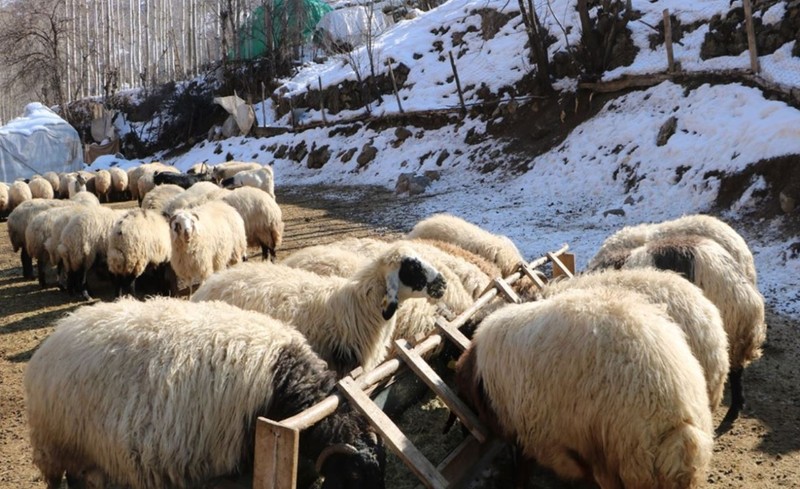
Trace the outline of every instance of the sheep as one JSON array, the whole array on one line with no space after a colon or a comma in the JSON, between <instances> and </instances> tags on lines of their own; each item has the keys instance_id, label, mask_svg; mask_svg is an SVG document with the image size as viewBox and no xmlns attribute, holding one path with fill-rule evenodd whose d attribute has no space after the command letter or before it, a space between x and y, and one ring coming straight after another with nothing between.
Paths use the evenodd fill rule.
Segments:
<instances>
[{"instance_id":1,"label":"sheep","mask_svg":"<svg viewBox=\"0 0 800 489\"><path fill-rule=\"evenodd\" d=\"M494 278L502 277L502 272L499 266L476 253L467 250L455 244L440 240L415 238L413 241L417 241L435 246L439 248L443 251L449 254L463 259L477 266L487 277Z\"/></svg>"},{"instance_id":2,"label":"sheep","mask_svg":"<svg viewBox=\"0 0 800 489\"><path fill-rule=\"evenodd\" d=\"M481 420L495 433L518 444L523 456L549 468L564 479L592 479L602 489L640 488L687 489L701 486L712 454L712 419L702 369L690 350L679 328L667 318L661 307L650 304L635 293L609 289L569 290L544 301L506 306L487 317L478 328L471 347L458 359L456 379L459 392L477 411Z\"/></svg>"},{"instance_id":3,"label":"sheep","mask_svg":"<svg viewBox=\"0 0 800 489\"><path fill-rule=\"evenodd\" d=\"M144 172L140 177L137 182L139 204L148 193L148 192L155 188L155 184L153 179L155 174L155 170L150 170Z\"/></svg>"},{"instance_id":4,"label":"sheep","mask_svg":"<svg viewBox=\"0 0 800 489\"><path fill-rule=\"evenodd\" d=\"M385 356L387 339L391 336L398 306L408 298L421 297L442 298L447 285L440 272L422 259L405 244L398 243L358 271L352 278L322 277L313 273L270 263L245 263L213 275L203 284L191 298L193 302L221 300L244 309L258 311L287 322L304 334L314 349L340 376L360 365L367 370L374 368Z\"/></svg>"},{"instance_id":5,"label":"sheep","mask_svg":"<svg viewBox=\"0 0 800 489\"><path fill-rule=\"evenodd\" d=\"M34 176L28 183L32 199L53 199L54 195L53 188L49 181L40 176Z\"/></svg>"},{"instance_id":6,"label":"sheep","mask_svg":"<svg viewBox=\"0 0 800 489\"><path fill-rule=\"evenodd\" d=\"M32 199L33 198L32 193L28 184L21 180L13 182L9 188L9 195L8 210L11 212L21 204Z\"/></svg>"},{"instance_id":7,"label":"sheep","mask_svg":"<svg viewBox=\"0 0 800 489\"><path fill-rule=\"evenodd\" d=\"M114 276L117 296L127 293L135 295L137 279L145 273L146 269L155 269L160 281L160 293L169 294L171 290L167 269L171 255L171 241L169 224L160 212L143 209L136 209L128 212L116 221L110 231L109 237L107 259L109 270Z\"/></svg>"},{"instance_id":8,"label":"sheep","mask_svg":"<svg viewBox=\"0 0 800 489\"><path fill-rule=\"evenodd\" d=\"M407 235L406 239L422 238L440 240L453 243L467 250L480 255L499 266L504 277L518 270L518 265L524 260L520 252L511 240L505 236L492 234L475 225L455 216L444 214L437 214L418 222Z\"/></svg>"},{"instance_id":9,"label":"sheep","mask_svg":"<svg viewBox=\"0 0 800 489\"><path fill-rule=\"evenodd\" d=\"M153 163L143 164L128 170L128 182L131 193L132 199L140 202L144 196L139 193L139 187L138 183L140 178L146 173L158 171L167 172L180 172L176 168L157 162Z\"/></svg>"},{"instance_id":10,"label":"sheep","mask_svg":"<svg viewBox=\"0 0 800 489\"><path fill-rule=\"evenodd\" d=\"M158 172L153 175L153 182L155 186L166 184L173 184L179 186L184 189L187 189L198 182L211 181L210 175L206 174L200 174L194 175L178 173L164 172Z\"/></svg>"},{"instance_id":11,"label":"sheep","mask_svg":"<svg viewBox=\"0 0 800 489\"><path fill-rule=\"evenodd\" d=\"M170 262L178 278L186 282L191 289L195 282L203 282L213 273L240 262L246 257L247 241L244 222L235 209L223 202L213 201L189 210L181 210L172 215L169 222L171 233L171 253Z\"/></svg>"},{"instance_id":12,"label":"sheep","mask_svg":"<svg viewBox=\"0 0 800 489\"><path fill-rule=\"evenodd\" d=\"M255 162L248 162L231 161L214 166L212 173L212 178L218 183L232 177L239 172L250 170L257 170L263 168L262 164Z\"/></svg>"},{"instance_id":13,"label":"sheep","mask_svg":"<svg viewBox=\"0 0 800 489\"><path fill-rule=\"evenodd\" d=\"M28 225L33 218L39 213L47 209L68 205L68 202L57 200L37 199L23 202L18 206L9 214L7 222L7 228L11 244L14 252L20 251L20 256L23 274L23 278L33 278L33 273L32 258L27 254L27 250L25 244L25 233Z\"/></svg>"},{"instance_id":14,"label":"sheep","mask_svg":"<svg viewBox=\"0 0 800 489\"><path fill-rule=\"evenodd\" d=\"M83 170L77 172L78 179L78 183L81 184L81 183L85 185L87 191L96 195L97 195L96 187L95 174Z\"/></svg>"},{"instance_id":15,"label":"sheep","mask_svg":"<svg viewBox=\"0 0 800 489\"><path fill-rule=\"evenodd\" d=\"M61 207L54 207L40 212L34 217L30 221L25 230L25 245L27 254L31 259L36 258L39 284L43 288L47 287L45 274L49 256L45 247L46 240L51 236L54 224L58 219L65 216L70 218L76 211L71 207L75 204L68 200L69 204ZM60 263L53 263L58 266L60 272L61 268Z\"/></svg>"},{"instance_id":16,"label":"sheep","mask_svg":"<svg viewBox=\"0 0 800 489\"><path fill-rule=\"evenodd\" d=\"M605 253L606 261L594 263L597 268L622 268L626 269L648 267L676 271L702 289L706 297L719 309L728 338L730 366L728 382L731 387L731 404L721 426L730 425L738 416L744 403L742 379L744 368L761 356L761 348L766 338L764 300L756 287L752 285L739 264L717 241L699 236L676 236L671 238L652 240L643 246L629 250L619 250L615 254Z\"/></svg>"},{"instance_id":17,"label":"sheep","mask_svg":"<svg viewBox=\"0 0 800 489\"><path fill-rule=\"evenodd\" d=\"M206 174L210 174L213 167L208 165L208 164L204 162L202 163L197 163L191 166L186 172L187 174L192 175Z\"/></svg>"},{"instance_id":18,"label":"sheep","mask_svg":"<svg viewBox=\"0 0 800 489\"><path fill-rule=\"evenodd\" d=\"M168 202L180 194L184 192L184 189L176 185L168 184L160 185L155 188L144 197L141 202L141 208L144 209L155 210L159 212L162 212Z\"/></svg>"},{"instance_id":19,"label":"sheep","mask_svg":"<svg viewBox=\"0 0 800 489\"><path fill-rule=\"evenodd\" d=\"M219 200L231 191L223 189L211 182L199 182L167 202L163 209L163 212L170 215L181 209L189 209L206 203L212 201Z\"/></svg>"},{"instance_id":20,"label":"sheep","mask_svg":"<svg viewBox=\"0 0 800 489\"><path fill-rule=\"evenodd\" d=\"M744 274L753 285L757 285L757 276L753 256L746 242L734 229L719 219L706 215L688 215L670 221L626 227L617 232L605 240L597 254L589 263L588 268L593 269L599 263L605 260L605 255L611 255L623 250L636 248L645 244L649 241L663 238L696 235L712 239L721 245L741 266Z\"/></svg>"},{"instance_id":21,"label":"sheep","mask_svg":"<svg viewBox=\"0 0 800 489\"><path fill-rule=\"evenodd\" d=\"M96 264L102 263L106 259L110 230L115 222L126 210L115 210L97 205L96 207L87 207L75 215L71 217L63 229L60 236L60 242L57 247L58 254L68 275L67 290L72 293L78 293L86 300L92 300L87 285L87 276L90 269Z\"/></svg>"},{"instance_id":22,"label":"sheep","mask_svg":"<svg viewBox=\"0 0 800 489\"><path fill-rule=\"evenodd\" d=\"M49 182L53 191L54 196L59 195L60 185L60 179L58 174L52 171L50 171L43 174L42 177Z\"/></svg>"},{"instance_id":23,"label":"sheep","mask_svg":"<svg viewBox=\"0 0 800 489\"><path fill-rule=\"evenodd\" d=\"M721 316L716 306L704 296L703 291L674 272L645 269L632 269L616 271L605 271L576 276L572 279L552 282L540 292L543 298L548 298L567 290L618 287L638 293L650 303L666 305L666 314L684 331L688 343L695 357L700 363L704 372L711 411L717 409L722 399L725 382L729 370L728 341Z\"/></svg>"},{"instance_id":24,"label":"sheep","mask_svg":"<svg viewBox=\"0 0 800 489\"><path fill-rule=\"evenodd\" d=\"M66 279L60 275L64 271L63 262L58 252L58 247L63 230L75 213L58 214L54 219L49 233L44 242L44 246L49 262L56 265L60 271L59 276L59 288L66 289ZM72 199L66 202L71 202L88 206L100 206L99 201L95 195L85 191L77 193ZM73 211L80 211L80 209L73 209Z\"/></svg>"},{"instance_id":25,"label":"sheep","mask_svg":"<svg viewBox=\"0 0 800 489\"><path fill-rule=\"evenodd\" d=\"M293 268L306 270L322 276L351 277L370 260L366 257L342 247L326 245L315 245L306 247L295 252L281 261L281 265Z\"/></svg>"},{"instance_id":26,"label":"sheep","mask_svg":"<svg viewBox=\"0 0 800 489\"><path fill-rule=\"evenodd\" d=\"M60 185L66 190L66 197L71 198L76 194L80 192L88 191L85 178L81 175L77 173L69 173L71 174L66 174Z\"/></svg>"},{"instance_id":27,"label":"sheep","mask_svg":"<svg viewBox=\"0 0 800 489\"><path fill-rule=\"evenodd\" d=\"M262 251L262 259L266 260L271 258L273 262L276 257L276 249L281 245L284 228L281 209L274 199L261 190L250 187L236 189L225 196L221 199L238 211L244 221L248 246L259 246Z\"/></svg>"},{"instance_id":28,"label":"sheep","mask_svg":"<svg viewBox=\"0 0 800 489\"><path fill-rule=\"evenodd\" d=\"M274 199L275 198L274 185L274 173L272 167L265 166L257 169L241 171L229 178L223 180L219 183L226 188L236 188L244 186L257 188L262 190L268 194Z\"/></svg>"},{"instance_id":29,"label":"sheep","mask_svg":"<svg viewBox=\"0 0 800 489\"><path fill-rule=\"evenodd\" d=\"M101 201L109 202L109 193L112 187L111 173L107 170L102 169L97 171L94 178L95 184L95 193Z\"/></svg>"},{"instance_id":30,"label":"sheep","mask_svg":"<svg viewBox=\"0 0 800 489\"><path fill-rule=\"evenodd\" d=\"M58 198L63 199L69 198L70 177L74 173L59 173L59 185Z\"/></svg>"},{"instance_id":31,"label":"sheep","mask_svg":"<svg viewBox=\"0 0 800 489\"><path fill-rule=\"evenodd\" d=\"M111 187L112 195L117 199L123 199L125 194L128 190L128 173L120 168L114 167L108 169L111 178Z\"/></svg>"},{"instance_id":32,"label":"sheep","mask_svg":"<svg viewBox=\"0 0 800 489\"><path fill-rule=\"evenodd\" d=\"M8 210L9 198L9 188L7 184L3 182L0 182L0 216L4 216Z\"/></svg>"},{"instance_id":33,"label":"sheep","mask_svg":"<svg viewBox=\"0 0 800 489\"><path fill-rule=\"evenodd\" d=\"M220 477L245 470L252 465L256 420L260 415L279 420L297 414L327 397L335 388L336 379L300 334L278 320L220 303L192 304L178 299L154 298L144 302L129 299L83 307L58 321L54 331L33 354L25 375L26 408L34 461L49 489L59 488L65 471L69 480L142 489L209 487ZM300 457L317 462L318 471L326 478L321 488L348 487L384 488L385 452L381 442L364 417L344 402L336 411L300 435Z\"/></svg>"}]
</instances>

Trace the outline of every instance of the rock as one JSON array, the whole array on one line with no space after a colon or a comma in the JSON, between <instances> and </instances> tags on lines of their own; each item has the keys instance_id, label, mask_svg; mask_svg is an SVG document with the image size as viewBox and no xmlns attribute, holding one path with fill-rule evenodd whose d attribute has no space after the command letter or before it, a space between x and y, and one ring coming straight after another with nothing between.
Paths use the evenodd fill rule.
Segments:
<instances>
[{"instance_id":1,"label":"rock","mask_svg":"<svg viewBox=\"0 0 800 489\"><path fill-rule=\"evenodd\" d=\"M443 150L442 150L438 157L436 161L436 165L438 166L442 166L442 164L450 155L450 153L445 149Z\"/></svg>"},{"instance_id":2,"label":"rock","mask_svg":"<svg viewBox=\"0 0 800 489\"><path fill-rule=\"evenodd\" d=\"M277 151L274 152L274 157L277 158L281 159L285 158L287 153L289 149L287 145L283 144L278 147Z\"/></svg>"},{"instance_id":3,"label":"rock","mask_svg":"<svg viewBox=\"0 0 800 489\"><path fill-rule=\"evenodd\" d=\"M308 153L308 150L305 141L301 141L296 147L292 148L288 155L288 158L298 162L302 161Z\"/></svg>"},{"instance_id":4,"label":"rock","mask_svg":"<svg viewBox=\"0 0 800 489\"><path fill-rule=\"evenodd\" d=\"M410 179L415 175L412 173L401 173L398 177L396 184L395 191L398 195L399 194L410 191L409 190Z\"/></svg>"},{"instance_id":5,"label":"rock","mask_svg":"<svg viewBox=\"0 0 800 489\"><path fill-rule=\"evenodd\" d=\"M677 117L672 116L662 125L659 131L656 142L657 146L664 146L675 132L677 125Z\"/></svg>"},{"instance_id":6,"label":"rock","mask_svg":"<svg viewBox=\"0 0 800 489\"><path fill-rule=\"evenodd\" d=\"M395 131L395 137L396 137L398 141L404 141L413 135L413 133L408 129L404 127L398 127Z\"/></svg>"},{"instance_id":7,"label":"rock","mask_svg":"<svg viewBox=\"0 0 800 489\"><path fill-rule=\"evenodd\" d=\"M430 180L432 181L436 181L440 180L441 176L439 171L433 170L429 170L424 172L424 176Z\"/></svg>"},{"instance_id":8,"label":"rock","mask_svg":"<svg viewBox=\"0 0 800 489\"><path fill-rule=\"evenodd\" d=\"M780 192L779 196L780 206L782 210L785 214L790 214L794 211L796 204L796 199L790 196L784 192Z\"/></svg>"},{"instance_id":9,"label":"rock","mask_svg":"<svg viewBox=\"0 0 800 489\"><path fill-rule=\"evenodd\" d=\"M357 148L351 148L345 152L341 157L340 159L342 163L346 163L349 162L357 151Z\"/></svg>"},{"instance_id":10,"label":"rock","mask_svg":"<svg viewBox=\"0 0 800 489\"><path fill-rule=\"evenodd\" d=\"M307 167L310 169L317 169L321 168L329 161L331 154L330 155L329 145L326 145L319 148L315 148L309 153L307 161Z\"/></svg>"},{"instance_id":11,"label":"rock","mask_svg":"<svg viewBox=\"0 0 800 489\"><path fill-rule=\"evenodd\" d=\"M358 156L356 161L357 161L359 168L361 168L365 166L372 161L373 161L377 154L377 149L369 143L366 143L362 148L361 152Z\"/></svg>"},{"instance_id":12,"label":"rock","mask_svg":"<svg viewBox=\"0 0 800 489\"><path fill-rule=\"evenodd\" d=\"M424 193L426 189L430 186L431 182L427 177L418 175L414 175L409 182L409 195L416 195Z\"/></svg>"},{"instance_id":13,"label":"rock","mask_svg":"<svg viewBox=\"0 0 800 489\"><path fill-rule=\"evenodd\" d=\"M606 217L610 215L621 216L625 216L625 211L622 209L610 209L603 212L603 217Z\"/></svg>"}]
</instances>

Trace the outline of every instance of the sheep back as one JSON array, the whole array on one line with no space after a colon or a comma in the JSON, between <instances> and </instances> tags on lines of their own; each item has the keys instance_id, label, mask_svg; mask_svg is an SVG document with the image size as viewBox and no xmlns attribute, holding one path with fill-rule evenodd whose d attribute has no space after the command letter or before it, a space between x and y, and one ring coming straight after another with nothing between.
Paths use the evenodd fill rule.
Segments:
<instances>
[{"instance_id":1,"label":"sheep back","mask_svg":"<svg viewBox=\"0 0 800 489\"><path fill-rule=\"evenodd\" d=\"M9 198L8 207L9 211L12 211L25 202L33 199L32 193L28 184L23 181L14 181L9 188Z\"/></svg>"},{"instance_id":2,"label":"sheep back","mask_svg":"<svg viewBox=\"0 0 800 489\"><path fill-rule=\"evenodd\" d=\"M110 231L107 258L109 270L113 275L138 277L143 274L148 265L157 265L170 261L171 251L171 244L169 224L159 212L140 209L130 211L116 221Z\"/></svg>"},{"instance_id":3,"label":"sheep back","mask_svg":"<svg viewBox=\"0 0 800 489\"><path fill-rule=\"evenodd\" d=\"M43 174L42 177L50 183L52 189L55 196L59 195L60 185L60 177L56 172L50 171Z\"/></svg>"},{"instance_id":4,"label":"sheep back","mask_svg":"<svg viewBox=\"0 0 800 489\"><path fill-rule=\"evenodd\" d=\"M275 200L264 192L256 188L248 187L242 187L234 190L221 199L236 210L244 221L248 246L258 246L264 249L264 255L270 253L275 257L275 251L282 243L284 228L281 209Z\"/></svg>"},{"instance_id":5,"label":"sheep back","mask_svg":"<svg viewBox=\"0 0 800 489\"><path fill-rule=\"evenodd\" d=\"M128 174L126 171L116 167L111 167L108 171L111 177L111 189L115 192L120 193L125 192L128 188Z\"/></svg>"},{"instance_id":6,"label":"sheep back","mask_svg":"<svg viewBox=\"0 0 800 489\"><path fill-rule=\"evenodd\" d=\"M107 254L109 233L116 219L125 212L99 206L95 207L87 206L78 213L72 216L62 230L57 250L60 257L68 271L76 272L82 269L88 270L95 262L98 256Z\"/></svg>"},{"instance_id":7,"label":"sheep back","mask_svg":"<svg viewBox=\"0 0 800 489\"><path fill-rule=\"evenodd\" d=\"M34 176L28 184L32 198L35 199L53 199L55 195L52 186L49 181L40 176Z\"/></svg>"},{"instance_id":8,"label":"sheep back","mask_svg":"<svg viewBox=\"0 0 800 489\"><path fill-rule=\"evenodd\" d=\"M154 210L158 212L162 212L169 201L184 192L184 189L176 185L168 184L164 184L156 187L143 198L141 204L142 209Z\"/></svg>"},{"instance_id":9,"label":"sheep back","mask_svg":"<svg viewBox=\"0 0 800 489\"><path fill-rule=\"evenodd\" d=\"M506 306L486 318L476 332L473 349L458 362L458 380L467 392L485 392L487 415L506 436L520 444L524 454L568 479L592 477L603 487L658 488L696 488L705 478L713 446L711 414L701 367L691 353L679 328L670 322L659 307L647 303L634 293L620 294L619 290L572 290L540 302Z\"/></svg>"},{"instance_id":10,"label":"sheep back","mask_svg":"<svg viewBox=\"0 0 800 489\"><path fill-rule=\"evenodd\" d=\"M7 222L7 229L14 253L25 247L25 234L27 227L30 222L38 213L51 208L69 205L66 201L40 199L34 200L29 200L20 204L9 214Z\"/></svg>"},{"instance_id":11,"label":"sheep back","mask_svg":"<svg viewBox=\"0 0 800 489\"><path fill-rule=\"evenodd\" d=\"M107 202L108 198L108 195L112 188L112 181L110 171L103 169L96 171L94 181L95 179L95 192L98 197L103 197Z\"/></svg>"}]
</instances>

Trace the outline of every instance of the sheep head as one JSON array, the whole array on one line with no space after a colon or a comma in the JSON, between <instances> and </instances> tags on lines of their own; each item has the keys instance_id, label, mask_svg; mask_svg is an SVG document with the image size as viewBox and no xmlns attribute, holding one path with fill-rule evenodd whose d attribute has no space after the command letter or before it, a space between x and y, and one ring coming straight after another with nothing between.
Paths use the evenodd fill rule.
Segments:
<instances>
[{"instance_id":1,"label":"sheep head","mask_svg":"<svg viewBox=\"0 0 800 489\"><path fill-rule=\"evenodd\" d=\"M386 295L383 300L382 309L384 319L388 320L393 316L399 306L400 301L410 298L430 297L437 300L443 296L446 288L446 281L437 269L406 248L395 248L383 256L388 259L388 268L386 276Z\"/></svg>"},{"instance_id":2,"label":"sheep head","mask_svg":"<svg viewBox=\"0 0 800 489\"><path fill-rule=\"evenodd\" d=\"M185 211L179 211L170 217L170 224L171 236L173 240L180 239L188 241L195 232L199 218L196 213Z\"/></svg>"},{"instance_id":3,"label":"sheep head","mask_svg":"<svg viewBox=\"0 0 800 489\"><path fill-rule=\"evenodd\" d=\"M355 445L340 443L326 448L317 459L316 467L318 472L325 477L321 489L335 489L366 488L385 489L385 450L382 443L376 434L371 431L367 431L357 440Z\"/></svg>"}]
</instances>

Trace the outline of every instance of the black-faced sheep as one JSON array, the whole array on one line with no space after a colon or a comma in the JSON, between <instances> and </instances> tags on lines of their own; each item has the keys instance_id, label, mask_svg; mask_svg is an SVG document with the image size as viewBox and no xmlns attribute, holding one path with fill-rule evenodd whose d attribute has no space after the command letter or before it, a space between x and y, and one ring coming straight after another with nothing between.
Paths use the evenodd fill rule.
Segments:
<instances>
[{"instance_id":1,"label":"black-faced sheep","mask_svg":"<svg viewBox=\"0 0 800 489\"><path fill-rule=\"evenodd\" d=\"M169 224L163 215L157 211L142 209L136 209L128 212L116 221L110 231L107 258L109 270L114 277L117 297L124 294L136 294L136 281L149 269L157 276L159 292L165 295L175 291L176 284L170 283L171 269L169 262L171 255L171 241Z\"/></svg>"},{"instance_id":2,"label":"black-faced sheep","mask_svg":"<svg viewBox=\"0 0 800 489\"><path fill-rule=\"evenodd\" d=\"M552 282L541 291L541 296L547 298L567 290L607 288L619 287L637 292L650 303L666 305L666 314L685 332L688 344L704 371L711 410L715 410L721 402L729 367L728 340L718 308L705 297L702 290L674 272L648 269L633 269L631 270L612 270L581 275L568 280Z\"/></svg>"},{"instance_id":3,"label":"black-faced sheep","mask_svg":"<svg viewBox=\"0 0 800 489\"><path fill-rule=\"evenodd\" d=\"M224 202L213 201L189 210L180 210L171 216L169 224L171 231L171 243L172 249L170 263L178 278L186 283L191 289L196 282L203 282L213 273L240 262L246 257L247 241L244 222L236 210Z\"/></svg>"},{"instance_id":4,"label":"black-faced sheep","mask_svg":"<svg viewBox=\"0 0 800 489\"><path fill-rule=\"evenodd\" d=\"M184 189L187 189L197 183L205 181L211 181L211 176L207 174L186 174L176 173L157 171L153 177L153 182L155 186L167 184L176 185Z\"/></svg>"},{"instance_id":5,"label":"black-faced sheep","mask_svg":"<svg viewBox=\"0 0 800 489\"><path fill-rule=\"evenodd\" d=\"M275 198L274 183L274 173L272 167L265 166L257 169L241 171L229 178L224 179L220 183L223 187L228 188L251 187L259 189L270 195L273 199Z\"/></svg>"},{"instance_id":6,"label":"black-faced sheep","mask_svg":"<svg viewBox=\"0 0 800 489\"><path fill-rule=\"evenodd\" d=\"M262 260L270 259L274 261L276 257L276 250L282 243L284 228L281 209L273 197L258 189L247 187L237 189L224 196L222 200L235 209L241 216L244 221L248 246L258 246L262 251Z\"/></svg>"},{"instance_id":7,"label":"black-faced sheep","mask_svg":"<svg viewBox=\"0 0 800 489\"><path fill-rule=\"evenodd\" d=\"M702 289L705 296L719 308L728 338L730 365L729 383L731 388L731 406L722 424L729 424L736 418L744 403L742 380L743 369L761 356L761 347L766 338L765 314L763 297L749 280L738 262L715 240L697 236L677 236L649 241L646 245L630 250L619 250L615 253L604 253L605 261L596 261L592 264L598 268L633 268L650 267L674 271L679 273Z\"/></svg>"},{"instance_id":8,"label":"black-faced sheep","mask_svg":"<svg viewBox=\"0 0 800 489\"><path fill-rule=\"evenodd\" d=\"M138 489L205 487L219 477L247 470L252 461L257 416L282 419L296 414L327 397L335 387L336 379L300 334L279 321L220 303L191 304L178 299L154 298L144 303L129 299L83 307L57 322L55 330L32 356L25 376L26 406L34 460L49 489L59 488L65 471L69 480L83 479ZM362 416L344 403L332 414L300 435L300 456L315 461L325 479L322 488L383 488L385 456L381 443Z\"/></svg>"},{"instance_id":9,"label":"black-faced sheep","mask_svg":"<svg viewBox=\"0 0 800 489\"><path fill-rule=\"evenodd\" d=\"M33 199L32 193L28 184L24 181L19 180L12 183L9 188L8 209L10 213L23 203Z\"/></svg>"},{"instance_id":10,"label":"black-faced sheep","mask_svg":"<svg viewBox=\"0 0 800 489\"><path fill-rule=\"evenodd\" d=\"M55 194L54 194L52 186L49 181L40 176L34 176L28 184L33 199L53 199Z\"/></svg>"},{"instance_id":11,"label":"black-faced sheep","mask_svg":"<svg viewBox=\"0 0 800 489\"><path fill-rule=\"evenodd\" d=\"M457 382L461 395L476 408L482 421L494 432L518 444L524 456L548 468L564 479L593 481L603 489L689 489L701 486L713 452L712 421L702 369L690 350L679 327L672 323L658 306L648 304L635 293L598 289L568 291L544 301L506 306L487 317L478 328L472 345L457 363Z\"/></svg>"},{"instance_id":12,"label":"black-faced sheep","mask_svg":"<svg viewBox=\"0 0 800 489\"><path fill-rule=\"evenodd\" d=\"M691 215L659 223L649 223L623 228L605 240L597 254L589 263L588 269L597 268L597 264L606 260L605 255L617 255L620 251L633 249L644 245L649 241L673 237L690 236L700 236L714 240L724 248L740 265L744 274L752 284L757 285L757 277L753 255L744 239L731 227L719 219L706 215Z\"/></svg>"},{"instance_id":13,"label":"black-faced sheep","mask_svg":"<svg viewBox=\"0 0 800 489\"><path fill-rule=\"evenodd\" d=\"M386 344L394 329L396 311L402 302L413 297L441 298L445 294L446 283L440 272L427 263L405 244L398 243L361 269L352 278L324 277L305 271L268 263L245 263L211 276L194 294L191 301L221 300L245 309L261 312L290 323L306 336L314 349L341 375L360 365L368 370L375 367L386 355Z\"/></svg>"},{"instance_id":14,"label":"black-faced sheep","mask_svg":"<svg viewBox=\"0 0 800 489\"><path fill-rule=\"evenodd\" d=\"M176 185L168 184L157 186L142 199L141 204L141 209L153 210L159 212L163 212L167 204L173 199L185 191L184 189Z\"/></svg>"},{"instance_id":15,"label":"black-faced sheep","mask_svg":"<svg viewBox=\"0 0 800 489\"><path fill-rule=\"evenodd\" d=\"M21 251L20 256L23 274L24 278L33 278L33 273L32 258L28 255L25 243L25 232L30 221L39 213L50 208L71 205L65 201L38 199L24 202L15 208L8 216L7 227L10 241L14 252Z\"/></svg>"},{"instance_id":16,"label":"black-faced sheep","mask_svg":"<svg viewBox=\"0 0 800 489\"><path fill-rule=\"evenodd\" d=\"M416 224L406 237L410 239L420 238L445 241L453 243L467 250L480 255L499 266L504 277L516 271L519 264L524 261L522 255L512 241L505 236L493 234L479 227L460 218L446 214L437 214L423 220Z\"/></svg>"}]
</instances>

